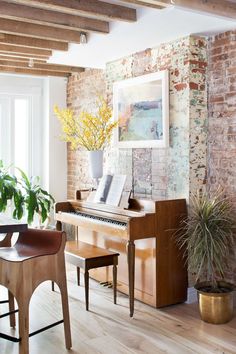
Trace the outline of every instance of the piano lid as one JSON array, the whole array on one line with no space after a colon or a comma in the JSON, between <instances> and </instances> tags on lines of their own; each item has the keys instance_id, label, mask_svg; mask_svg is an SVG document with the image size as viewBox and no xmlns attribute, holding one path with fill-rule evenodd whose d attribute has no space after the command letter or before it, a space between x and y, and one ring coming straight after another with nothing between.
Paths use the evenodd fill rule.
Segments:
<instances>
[{"instance_id":1,"label":"piano lid","mask_svg":"<svg viewBox=\"0 0 236 354\"><path fill-rule=\"evenodd\" d=\"M151 212L153 213L156 212L156 204L157 200L148 198L132 198L130 197L130 193L127 192L123 192L120 205L121 206L115 207L107 205L110 210L114 210L114 213L116 212L115 210L129 210L138 212L142 211ZM88 189L84 189L82 190L77 190L75 193L75 200L72 201L88 202L94 204L93 202L95 190ZM124 199L125 198L126 199L128 194L128 196L127 203L124 202L123 197L123 193L125 193ZM103 204L99 203L100 204L95 204L100 206L100 209L104 209L101 207L106 205L107 204ZM125 203L127 206L124 206Z\"/></svg>"},{"instance_id":2,"label":"piano lid","mask_svg":"<svg viewBox=\"0 0 236 354\"><path fill-rule=\"evenodd\" d=\"M74 200L68 200L68 202L73 210L83 210L87 209L88 211L93 212L92 211L100 213L110 213L118 216L120 215L126 217L139 217L144 216L148 213L144 210L136 210L124 209L120 207L115 207L107 204L95 203L86 201Z\"/></svg>"}]
</instances>

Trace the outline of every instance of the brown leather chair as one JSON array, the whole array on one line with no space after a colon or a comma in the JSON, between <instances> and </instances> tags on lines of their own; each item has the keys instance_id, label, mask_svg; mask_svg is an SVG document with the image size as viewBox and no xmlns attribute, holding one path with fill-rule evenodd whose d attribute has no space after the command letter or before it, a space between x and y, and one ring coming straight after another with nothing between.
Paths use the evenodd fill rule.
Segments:
<instances>
[{"instance_id":1,"label":"brown leather chair","mask_svg":"<svg viewBox=\"0 0 236 354\"><path fill-rule=\"evenodd\" d=\"M68 300L66 278L64 252L66 237L64 232L44 230L28 229L27 231L19 233L18 239L15 245L11 247L0 248L0 284L6 287L15 298L18 304L19 312L19 339L0 333L0 337L10 340L19 342L19 354L29 354L29 304L32 294L39 284L47 280L51 280L57 284L61 292L63 316L63 320L59 321L40 330L30 334L31 336L60 323L64 322L65 340L67 349L71 349L71 338L69 317Z\"/></svg>"}]
</instances>

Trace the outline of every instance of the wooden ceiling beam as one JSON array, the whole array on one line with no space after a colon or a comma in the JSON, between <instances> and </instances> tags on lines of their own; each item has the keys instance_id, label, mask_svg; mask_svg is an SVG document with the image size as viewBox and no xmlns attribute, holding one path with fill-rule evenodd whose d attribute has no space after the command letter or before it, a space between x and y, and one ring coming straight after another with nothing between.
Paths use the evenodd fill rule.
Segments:
<instances>
[{"instance_id":1,"label":"wooden ceiling beam","mask_svg":"<svg viewBox=\"0 0 236 354\"><path fill-rule=\"evenodd\" d=\"M0 66L9 67L24 68L28 69L29 68L33 70L40 70L51 71L62 72L66 73L71 72L69 73L75 72L79 73L84 71L84 68L71 66L55 64L47 64L35 62L36 61L31 62L31 66L29 66L29 60L28 62L18 61L19 60L11 61L5 60L1 58L0 59Z\"/></svg>"},{"instance_id":2,"label":"wooden ceiling beam","mask_svg":"<svg viewBox=\"0 0 236 354\"><path fill-rule=\"evenodd\" d=\"M157 1L155 0L121 0L124 2L131 4L133 4L145 7L149 7L157 9L162 9L166 8L166 5L157 4Z\"/></svg>"},{"instance_id":3,"label":"wooden ceiling beam","mask_svg":"<svg viewBox=\"0 0 236 354\"><path fill-rule=\"evenodd\" d=\"M23 58L34 59L47 61L48 59L49 61L49 57L39 56L31 54L32 55L27 55L23 53L16 53L18 52L14 53L14 52L12 53L4 51L1 51L0 49L0 56L12 56L16 58L20 57Z\"/></svg>"},{"instance_id":4,"label":"wooden ceiling beam","mask_svg":"<svg viewBox=\"0 0 236 354\"><path fill-rule=\"evenodd\" d=\"M91 17L108 21L113 20L118 20L132 22L136 21L136 9L130 8L124 6L103 2L105 1L91 0L41 0L30 0L30 6L40 8L46 9L52 11L56 11L80 16ZM10 0L7 2L15 3L19 5L29 5L29 0Z\"/></svg>"},{"instance_id":5,"label":"wooden ceiling beam","mask_svg":"<svg viewBox=\"0 0 236 354\"><path fill-rule=\"evenodd\" d=\"M10 34L27 36L28 37L34 37L43 39L47 39L59 41L64 41L69 42L80 43L80 33L77 31L66 29L58 28L47 26L23 22L19 21L0 18L0 32Z\"/></svg>"},{"instance_id":6,"label":"wooden ceiling beam","mask_svg":"<svg viewBox=\"0 0 236 354\"><path fill-rule=\"evenodd\" d=\"M69 14L61 13L54 11L49 11L44 9L40 9L28 6L8 3L1 1L0 4L0 17L2 18L19 20L27 22L34 23L62 28L72 29L79 31L92 32L105 33L109 33L109 23L104 21L82 17Z\"/></svg>"},{"instance_id":7,"label":"wooden ceiling beam","mask_svg":"<svg viewBox=\"0 0 236 354\"><path fill-rule=\"evenodd\" d=\"M29 63L29 59L33 59L30 57L21 57L6 55L3 54L5 53L1 53L0 56L0 62L1 60L14 61L18 61L22 62ZM43 59L38 58L33 60L34 64L37 64L46 63L48 62L44 59Z\"/></svg>"},{"instance_id":8,"label":"wooden ceiling beam","mask_svg":"<svg viewBox=\"0 0 236 354\"><path fill-rule=\"evenodd\" d=\"M31 55L33 56L34 55L44 57L48 57L52 55L52 51L50 50L46 50L35 48L30 48L18 46L4 44L0 44L0 51L2 52L15 53L19 53Z\"/></svg>"},{"instance_id":9,"label":"wooden ceiling beam","mask_svg":"<svg viewBox=\"0 0 236 354\"><path fill-rule=\"evenodd\" d=\"M48 57L35 55L33 54L17 53L5 51L1 51L0 49L0 56L7 56L12 57L18 60L18 58L24 58L28 60L30 59L34 59L42 61L46 61L50 58Z\"/></svg>"},{"instance_id":10,"label":"wooden ceiling beam","mask_svg":"<svg viewBox=\"0 0 236 354\"><path fill-rule=\"evenodd\" d=\"M30 75L45 76L55 76L66 77L70 76L70 75L69 71L68 73L52 71L48 71L39 69L40 70L35 69L27 68L29 69L23 68L6 67L0 65L0 72L15 73Z\"/></svg>"},{"instance_id":11,"label":"wooden ceiling beam","mask_svg":"<svg viewBox=\"0 0 236 354\"><path fill-rule=\"evenodd\" d=\"M47 49L54 50L67 51L68 49L68 43L64 42L55 41L29 37L20 36L3 33L0 33L0 43L5 44L17 45L18 46L36 48Z\"/></svg>"},{"instance_id":12,"label":"wooden ceiling beam","mask_svg":"<svg viewBox=\"0 0 236 354\"><path fill-rule=\"evenodd\" d=\"M236 3L230 2L232 1L222 0L169 0L157 0L155 1L157 5L170 6L170 5L196 12L208 13L209 14L221 17L236 19Z\"/></svg>"}]
</instances>

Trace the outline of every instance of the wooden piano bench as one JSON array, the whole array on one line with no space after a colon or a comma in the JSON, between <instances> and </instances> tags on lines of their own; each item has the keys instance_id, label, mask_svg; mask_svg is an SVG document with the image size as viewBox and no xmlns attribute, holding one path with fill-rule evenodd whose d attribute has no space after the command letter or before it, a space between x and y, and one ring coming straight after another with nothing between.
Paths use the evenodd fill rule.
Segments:
<instances>
[{"instance_id":1,"label":"wooden piano bench","mask_svg":"<svg viewBox=\"0 0 236 354\"><path fill-rule=\"evenodd\" d=\"M113 265L113 284L114 300L114 304L116 304L117 280L117 271L118 259L119 253L117 253L77 240L74 241L69 241L66 243L65 254L66 261L76 266L77 268L77 277L78 285L80 285L80 268L84 269L84 278L85 292L86 308L87 312L89 309L89 270L95 268Z\"/></svg>"}]
</instances>

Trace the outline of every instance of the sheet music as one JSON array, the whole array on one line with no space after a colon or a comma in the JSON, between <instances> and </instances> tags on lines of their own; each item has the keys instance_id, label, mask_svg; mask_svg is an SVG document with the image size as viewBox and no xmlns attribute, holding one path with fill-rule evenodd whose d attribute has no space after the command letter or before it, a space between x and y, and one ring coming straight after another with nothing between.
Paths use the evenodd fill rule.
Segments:
<instances>
[{"instance_id":1,"label":"sheet music","mask_svg":"<svg viewBox=\"0 0 236 354\"><path fill-rule=\"evenodd\" d=\"M104 175L101 179L98 186L94 199L94 202L99 203L106 203L107 198L108 194L111 185L112 179L113 181L113 176L111 175Z\"/></svg>"},{"instance_id":2,"label":"sheet music","mask_svg":"<svg viewBox=\"0 0 236 354\"><path fill-rule=\"evenodd\" d=\"M126 175L104 175L101 180L100 182L94 198L94 202L99 203L103 203L108 204L114 206L119 206L126 179Z\"/></svg>"},{"instance_id":3,"label":"sheet music","mask_svg":"<svg viewBox=\"0 0 236 354\"><path fill-rule=\"evenodd\" d=\"M114 175L112 179L112 180L109 191L106 201L106 204L117 206L119 205L122 194L122 190L123 191L126 179L126 175Z\"/></svg>"}]
</instances>

